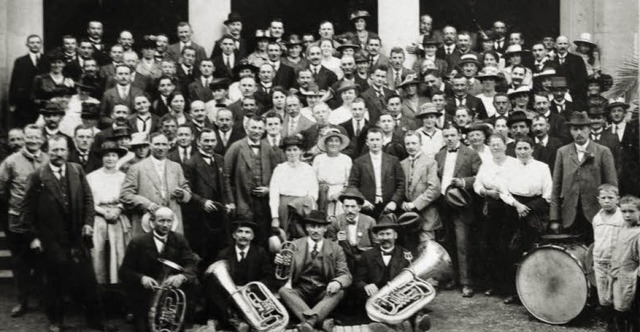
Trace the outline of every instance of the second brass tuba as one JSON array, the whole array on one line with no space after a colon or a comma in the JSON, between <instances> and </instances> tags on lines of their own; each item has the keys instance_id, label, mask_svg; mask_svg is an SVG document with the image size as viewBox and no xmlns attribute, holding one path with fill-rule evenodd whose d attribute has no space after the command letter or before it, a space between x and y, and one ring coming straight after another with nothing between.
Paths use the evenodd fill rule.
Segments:
<instances>
[{"instance_id":1,"label":"second brass tuba","mask_svg":"<svg viewBox=\"0 0 640 332\"><path fill-rule=\"evenodd\" d=\"M287 280L291 277L293 262L293 257L296 246L293 242L287 241L282 244L281 249L279 253L281 254L283 260L283 264L276 264L275 269L275 278L282 281Z\"/></svg>"},{"instance_id":2,"label":"second brass tuba","mask_svg":"<svg viewBox=\"0 0 640 332\"><path fill-rule=\"evenodd\" d=\"M159 285L156 289L148 315L150 331L155 332L176 332L181 331L187 306L186 297L183 291L173 287L163 286L164 281L170 276L178 272L183 272L184 268L174 262L160 258L157 260L163 264L163 278L159 281Z\"/></svg>"},{"instance_id":3,"label":"second brass tuba","mask_svg":"<svg viewBox=\"0 0 640 332\"><path fill-rule=\"evenodd\" d=\"M451 258L445 249L434 241L429 240L422 254L411 265L400 273L377 293L368 299L366 306L367 315L374 321L393 325L397 325L408 319L434 299L436 292L435 288L425 280L431 278L441 278L451 274Z\"/></svg>"},{"instance_id":4,"label":"second brass tuba","mask_svg":"<svg viewBox=\"0 0 640 332\"><path fill-rule=\"evenodd\" d=\"M251 282L241 287L237 287L233 281L229 273L229 266L227 260L219 260L210 267L213 276L228 293L241 311L248 324L256 331L284 331L289 321L289 316L284 306L276 299L268 288L262 282Z\"/></svg>"}]
</instances>

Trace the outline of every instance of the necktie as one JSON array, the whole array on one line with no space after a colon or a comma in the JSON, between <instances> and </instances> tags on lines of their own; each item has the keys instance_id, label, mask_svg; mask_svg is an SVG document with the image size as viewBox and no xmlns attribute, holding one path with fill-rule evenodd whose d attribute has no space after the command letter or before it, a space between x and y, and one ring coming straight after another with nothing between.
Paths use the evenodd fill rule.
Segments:
<instances>
[{"instance_id":1,"label":"necktie","mask_svg":"<svg viewBox=\"0 0 640 332\"><path fill-rule=\"evenodd\" d=\"M355 135L356 137L360 135L361 129L361 125L359 120L357 120L356 123L356 128Z\"/></svg>"},{"instance_id":2,"label":"necktie","mask_svg":"<svg viewBox=\"0 0 640 332\"><path fill-rule=\"evenodd\" d=\"M457 106L465 105L464 104L464 98L457 98L458 105Z\"/></svg>"},{"instance_id":3,"label":"necktie","mask_svg":"<svg viewBox=\"0 0 640 332\"><path fill-rule=\"evenodd\" d=\"M369 60L369 64L370 68L373 68L374 60L374 56L370 56Z\"/></svg>"},{"instance_id":4,"label":"necktie","mask_svg":"<svg viewBox=\"0 0 640 332\"><path fill-rule=\"evenodd\" d=\"M224 145L226 147L228 142L228 138L227 133L223 132L222 135L223 146Z\"/></svg>"},{"instance_id":5,"label":"necktie","mask_svg":"<svg viewBox=\"0 0 640 332\"><path fill-rule=\"evenodd\" d=\"M456 153L458 152L458 148L453 148L455 149L448 149L448 152L452 153Z\"/></svg>"},{"instance_id":6,"label":"necktie","mask_svg":"<svg viewBox=\"0 0 640 332\"><path fill-rule=\"evenodd\" d=\"M162 244L160 249L159 252L162 253L166 244L166 239L155 235L155 232L154 234L154 238L157 240Z\"/></svg>"},{"instance_id":7,"label":"necktie","mask_svg":"<svg viewBox=\"0 0 640 332\"><path fill-rule=\"evenodd\" d=\"M57 169L54 173L54 174L59 181L62 181L63 177L62 168Z\"/></svg>"},{"instance_id":8,"label":"necktie","mask_svg":"<svg viewBox=\"0 0 640 332\"><path fill-rule=\"evenodd\" d=\"M203 160L209 165L211 165L211 157L207 156L203 156Z\"/></svg>"},{"instance_id":9,"label":"necktie","mask_svg":"<svg viewBox=\"0 0 640 332\"><path fill-rule=\"evenodd\" d=\"M182 152L182 157L181 159L182 163L186 162L188 159L187 153L187 149L185 148L181 148Z\"/></svg>"},{"instance_id":10,"label":"necktie","mask_svg":"<svg viewBox=\"0 0 640 332\"><path fill-rule=\"evenodd\" d=\"M356 224L356 220L354 219L346 219L347 223L351 225L355 225Z\"/></svg>"},{"instance_id":11,"label":"necktie","mask_svg":"<svg viewBox=\"0 0 640 332\"><path fill-rule=\"evenodd\" d=\"M240 251L240 262L242 262L244 260L246 256L245 251Z\"/></svg>"},{"instance_id":12,"label":"necktie","mask_svg":"<svg viewBox=\"0 0 640 332\"><path fill-rule=\"evenodd\" d=\"M142 132L146 132L147 130L147 123L146 119L144 119L140 117L137 118L142 122L143 126L142 127Z\"/></svg>"},{"instance_id":13,"label":"necktie","mask_svg":"<svg viewBox=\"0 0 640 332\"><path fill-rule=\"evenodd\" d=\"M401 83L400 73L398 72L396 72L395 76L394 87L397 88Z\"/></svg>"},{"instance_id":14,"label":"necktie","mask_svg":"<svg viewBox=\"0 0 640 332\"><path fill-rule=\"evenodd\" d=\"M225 65L227 69L227 70L231 70L230 62L229 57L230 56L226 56L225 59Z\"/></svg>"},{"instance_id":15,"label":"necktie","mask_svg":"<svg viewBox=\"0 0 640 332\"><path fill-rule=\"evenodd\" d=\"M560 64L564 64L565 60L565 57L559 57L559 60Z\"/></svg>"},{"instance_id":16,"label":"necktie","mask_svg":"<svg viewBox=\"0 0 640 332\"><path fill-rule=\"evenodd\" d=\"M79 157L80 160L82 164L85 164L87 160L87 156L86 155L82 155L82 153Z\"/></svg>"},{"instance_id":17,"label":"necktie","mask_svg":"<svg viewBox=\"0 0 640 332\"><path fill-rule=\"evenodd\" d=\"M317 257L318 253L318 245L319 244L315 243L312 251L311 254L312 259L315 259Z\"/></svg>"},{"instance_id":18,"label":"necktie","mask_svg":"<svg viewBox=\"0 0 640 332\"><path fill-rule=\"evenodd\" d=\"M390 251L381 251L382 255L385 256L392 256L392 252Z\"/></svg>"},{"instance_id":19,"label":"necktie","mask_svg":"<svg viewBox=\"0 0 640 332\"><path fill-rule=\"evenodd\" d=\"M249 146L253 149L259 149L260 147L260 145L258 144L250 144Z\"/></svg>"},{"instance_id":20,"label":"necktie","mask_svg":"<svg viewBox=\"0 0 640 332\"><path fill-rule=\"evenodd\" d=\"M294 119L290 119L290 125L288 134L291 135L295 134L297 125L295 120Z\"/></svg>"}]
</instances>

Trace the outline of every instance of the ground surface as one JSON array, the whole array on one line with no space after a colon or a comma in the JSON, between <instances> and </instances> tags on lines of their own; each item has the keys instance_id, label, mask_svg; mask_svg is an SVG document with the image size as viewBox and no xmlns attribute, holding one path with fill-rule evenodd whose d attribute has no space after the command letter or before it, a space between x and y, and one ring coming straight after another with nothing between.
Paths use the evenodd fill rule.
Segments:
<instances>
[{"instance_id":1,"label":"ground surface","mask_svg":"<svg viewBox=\"0 0 640 332\"><path fill-rule=\"evenodd\" d=\"M472 331L476 332L515 331L552 331L606 331L605 324L588 310L569 324L564 326L553 326L538 321L528 314L527 310L522 306L504 305L501 299L496 297L486 297L481 294L468 299L462 298L457 291L442 291L429 306L433 326L431 331ZM37 309L20 318L12 318L7 314L14 303L15 293L12 284L4 281L0 285L0 331L46 331L47 321L42 310ZM65 321L65 331L88 331L84 326L83 316L76 307ZM112 322L119 327L121 331L133 331L132 326L125 323L123 319L113 319Z\"/></svg>"}]
</instances>

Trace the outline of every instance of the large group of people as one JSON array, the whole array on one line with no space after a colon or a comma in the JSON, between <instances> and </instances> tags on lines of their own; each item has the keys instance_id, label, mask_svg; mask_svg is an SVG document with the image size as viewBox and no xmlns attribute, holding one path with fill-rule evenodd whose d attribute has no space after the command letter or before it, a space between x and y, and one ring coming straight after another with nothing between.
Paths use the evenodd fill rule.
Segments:
<instances>
[{"instance_id":1,"label":"large group of people","mask_svg":"<svg viewBox=\"0 0 640 332\"><path fill-rule=\"evenodd\" d=\"M596 44L588 33L571 43L566 36L549 36L526 44L524 34L497 20L490 31L467 32L448 26L437 32L429 15L420 16L420 37L415 44L386 48L379 36L367 28L369 13L360 9L350 15L354 30L337 35L330 20L320 23L318 33L290 34L281 18L272 20L266 29L255 31L255 49L245 41L241 15L232 12L224 22L227 30L210 53L192 39L192 27L184 21L176 26L177 44L163 33L134 40L132 33L124 29L116 42L107 46L101 21L89 21L85 36L63 35L61 46L43 54L41 36L27 37L28 53L15 61L10 87L11 125L0 171L0 194L3 225L10 245L18 302L11 312L15 318L29 312L29 300L43 294L50 332L61 331L69 293L84 303L89 328L115 330L105 319L105 307L115 302L139 332L150 330L148 315L154 294L165 287L181 288L187 296L186 325L214 320L219 328L252 329L243 309L219 282L219 260L228 260L227 272L238 287L259 280L285 304L300 331L332 330L334 309L364 317L365 302L427 250L430 240L442 244L453 260L453 275L428 281L439 288L460 290L462 297L502 295L505 304L516 303L516 265L546 234L564 234L596 247L593 252L601 312L618 328L631 324L639 252L640 200L637 105L601 96L609 86L600 66ZM421 310L400 325L419 331L429 330L429 318ZM402 326L377 321L369 326L376 331L392 331ZM284 280L275 277L274 266L290 266ZM164 259L181 266L168 274ZM288 241L293 243L288 255L279 251ZM407 55L417 58L408 69Z\"/></svg>"}]
</instances>

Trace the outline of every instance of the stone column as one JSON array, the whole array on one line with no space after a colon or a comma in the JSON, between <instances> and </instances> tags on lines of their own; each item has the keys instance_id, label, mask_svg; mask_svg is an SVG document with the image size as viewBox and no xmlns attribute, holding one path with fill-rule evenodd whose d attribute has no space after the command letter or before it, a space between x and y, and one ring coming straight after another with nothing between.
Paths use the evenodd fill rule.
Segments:
<instances>
[{"instance_id":1,"label":"stone column","mask_svg":"<svg viewBox=\"0 0 640 332\"><path fill-rule=\"evenodd\" d=\"M27 37L31 34L35 34L43 36L43 0L22 0L18 1L10 0L0 0L0 103L2 111L0 114L0 132L4 129L7 124L6 117L8 110L7 100L11 73L15 59L20 56L26 54L27 50L25 45Z\"/></svg>"},{"instance_id":2,"label":"stone column","mask_svg":"<svg viewBox=\"0 0 640 332\"><path fill-rule=\"evenodd\" d=\"M231 11L231 0L189 0L189 21L194 31L193 39L199 44L204 47L209 57L215 43L226 31L226 29L223 23Z\"/></svg>"},{"instance_id":3,"label":"stone column","mask_svg":"<svg viewBox=\"0 0 640 332\"><path fill-rule=\"evenodd\" d=\"M397 46L404 48L408 45L416 41L419 34L419 25L420 5L419 0L378 0L378 28L379 34L382 40L383 48L382 53L388 56L390 49ZM404 65L410 67L415 59L414 55L409 55Z\"/></svg>"}]
</instances>

